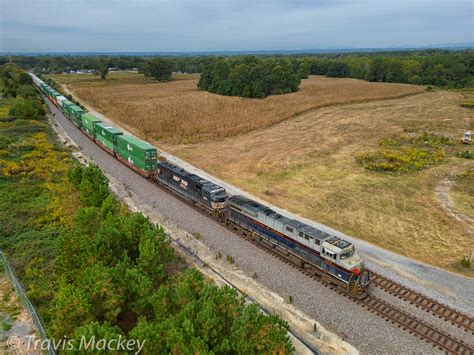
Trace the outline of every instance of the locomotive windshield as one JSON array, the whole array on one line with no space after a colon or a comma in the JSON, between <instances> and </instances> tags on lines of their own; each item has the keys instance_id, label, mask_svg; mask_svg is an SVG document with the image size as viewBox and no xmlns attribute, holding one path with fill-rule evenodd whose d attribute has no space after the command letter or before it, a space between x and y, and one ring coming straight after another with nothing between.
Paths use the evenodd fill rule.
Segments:
<instances>
[{"instance_id":1,"label":"locomotive windshield","mask_svg":"<svg viewBox=\"0 0 474 355\"><path fill-rule=\"evenodd\" d=\"M353 256L355 251L353 247L348 250L343 250L343 252L341 252L340 257L341 260L346 259L352 256Z\"/></svg>"},{"instance_id":2,"label":"locomotive windshield","mask_svg":"<svg viewBox=\"0 0 474 355\"><path fill-rule=\"evenodd\" d=\"M228 197L224 188L219 188L221 189L218 189L211 191L210 195L211 197L211 201L216 202L224 202L226 201Z\"/></svg>"}]
</instances>

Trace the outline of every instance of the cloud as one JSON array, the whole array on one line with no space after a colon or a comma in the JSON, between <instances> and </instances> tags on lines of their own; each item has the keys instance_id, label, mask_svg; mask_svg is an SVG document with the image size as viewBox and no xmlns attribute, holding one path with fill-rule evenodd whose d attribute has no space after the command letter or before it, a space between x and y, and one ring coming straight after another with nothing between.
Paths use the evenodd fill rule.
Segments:
<instances>
[{"instance_id":1,"label":"cloud","mask_svg":"<svg viewBox=\"0 0 474 355\"><path fill-rule=\"evenodd\" d=\"M403 0L391 1L369 0L262 0L258 1L242 0L99 0L1 0L0 31L0 52L36 51L167 51L299 49L337 47L387 47L392 46L474 42L472 0Z\"/></svg>"}]
</instances>

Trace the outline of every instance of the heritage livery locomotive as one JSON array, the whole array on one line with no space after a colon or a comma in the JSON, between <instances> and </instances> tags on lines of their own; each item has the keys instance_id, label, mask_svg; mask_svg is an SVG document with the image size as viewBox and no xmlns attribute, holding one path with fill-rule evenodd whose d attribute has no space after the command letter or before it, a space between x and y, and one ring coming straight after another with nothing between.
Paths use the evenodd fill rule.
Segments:
<instances>
[{"instance_id":1,"label":"heritage livery locomotive","mask_svg":"<svg viewBox=\"0 0 474 355\"><path fill-rule=\"evenodd\" d=\"M256 241L312 273L320 276L324 280L336 286L353 297L362 298L369 294L370 272L364 268L363 261L356 252L353 244L343 239L320 230L295 219L288 218L257 202L239 195L229 197L223 187L168 162L159 160L156 148L146 142L125 134L121 130L106 123L94 115L86 112L32 74L34 82L53 104L75 125L100 147L138 173L164 186L220 219L228 225L252 237Z\"/></svg>"},{"instance_id":2,"label":"heritage livery locomotive","mask_svg":"<svg viewBox=\"0 0 474 355\"><path fill-rule=\"evenodd\" d=\"M370 280L370 275L363 265L363 261L356 252L353 244L336 236L331 235L297 220L288 218L257 202L239 195L228 198L228 220L252 233L259 238L266 239L268 245L273 248L277 246L282 250L297 254L309 264L328 281L338 286L342 286L346 292L358 298L366 296Z\"/></svg>"}]
</instances>

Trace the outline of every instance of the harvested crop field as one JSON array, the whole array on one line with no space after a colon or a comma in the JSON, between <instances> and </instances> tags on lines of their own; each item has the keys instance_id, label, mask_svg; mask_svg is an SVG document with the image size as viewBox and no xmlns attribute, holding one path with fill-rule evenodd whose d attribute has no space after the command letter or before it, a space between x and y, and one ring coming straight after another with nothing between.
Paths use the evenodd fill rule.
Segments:
<instances>
[{"instance_id":1,"label":"harvested crop field","mask_svg":"<svg viewBox=\"0 0 474 355\"><path fill-rule=\"evenodd\" d=\"M199 94L204 98L217 96L213 103L222 102L221 106L206 108L213 117L221 116L241 127L241 120L228 115L236 108L229 108L224 102L237 102L245 112L266 112L270 118L277 112L293 112L291 119L247 121L245 130L227 138L212 141L212 133L205 136L186 136L188 127L182 122L173 126L177 139L151 139L151 133L140 126L142 107L131 111L126 122L112 113L130 109L132 102L113 101L116 107L109 107L113 94L134 86L137 93L130 94L145 105L160 91L156 87L168 85L172 101L178 96L171 91L189 86L194 80L164 84L140 84L106 85L96 89L81 87L80 83L72 83L72 89L82 99L101 112L166 151L182 158L201 168L274 204L328 225L345 233L393 251L433 265L474 277L474 270L463 269L458 262L474 248L474 225L467 220L459 220L447 209L444 202L437 193L440 184L447 179L455 182L447 192L454 204L454 209L472 218L473 195L469 177L459 180L456 176L474 167L474 161L457 157L459 150L474 150L473 146L461 146L458 141L464 129L474 129L474 111L459 106L465 98L462 93L442 91L427 92L396 99L370 101L359 92L350 94L349 87L354 91L375 86L366 92L372 92L374 98L380 98L381 90L401 96L400 89L420 92L424 88L401 85L368 83L350 79L331 79L314 77L303 83L305 87L296 94L270 97L260 102L218 96L189 89L191 93L179 95L187 100ZM439 146L445 153L441 162L422 170L404 173L393 173L369 171L359 164L356 158L358 154L375 151L382 139L402 137L420 137L424 132L450 138ZM313 103L321 103L325 97L326 106L295 115L302 110L301 105L310 105L309 90L314 91ZM175 105L177 111L195 106L195 101ZM300 94L301 106L287 97L295 97ZM178 145L180 138L196 143ZM199 124L210 128L209 122L203 118ZM357 96L364 102L349 103ZM276 100L274 104L264 103L270 99ZM284 105L276 99L287 100ZM328 92L323 94L324 86L328 88ZM164 99L159 101L166 107Z\"/></svg>"},{"instance_id":2,"label":"harvested crop field","mask_svg":"<svg viewBox=\"0 0 474 355\"><path fill-rule=\"evenodd\" d=\"M440 91L399 99L324 108L313 111L266 129L252 132L246 135L204 144L174 146L162 145L163 149L177 155L207 171L237 185L269 202L328 225L345 233L424 262L454 271L474 276L474 270L461 269L459 260L474 248L474 224L459 220L451 215L435 192L442 181L451 178L453 171L463 172L474 167L474 162L456 156L457 150L472 149L458 143L462 129L473 128L474 112L459 106L460 94ZM452 137L448 145L441 147L446 153L442 163L420 171L397 174L365 170L355 159L359 153L377 149L379 140L388 137L417 136L427 131ZM473 218L472 209L474 198L469 182L473 179L467 176L452 187L454 207Z\"/></svg>"},{"instance_id":3,"label":"harvested crop field","mask_svg":"<svg viewBox=\"0 0 474 355\"><path fill-rule=\"evenodd\" d=\"M143 133L149 139L173 144L184 143L193 143L226 138L271 126L302 113L316 108L354 102L362 102L379 99L400 97L424 91L424 87L401 84L370 83L354 79L332 79L316 76L303 80L299 91L293 94L270 96L263 100L221 96L197 90L197 76L189 76L189 80L177 80L167 83L160 83L138 74L126 73L111 74L111 80L102 81L92 75L71 75L51 76L57 81L65 84L76 94L105 115Z\"/></svg>"}]
</instances>

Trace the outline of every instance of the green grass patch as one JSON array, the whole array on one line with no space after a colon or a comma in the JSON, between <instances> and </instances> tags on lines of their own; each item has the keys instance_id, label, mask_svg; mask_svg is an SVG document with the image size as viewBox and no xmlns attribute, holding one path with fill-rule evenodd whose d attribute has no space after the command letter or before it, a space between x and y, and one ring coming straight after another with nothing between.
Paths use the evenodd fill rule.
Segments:
<instances>
[{"instance_id":1,"label":"green grass patch","mask_svg":"<svg viewBox=\"0 0 474 355\"><path fill-rule=\"evenodd\" d=\"M454 204L456 210L463 214L474 218L474 198L473 200L474 192L474 170L469 169L455 176L454 180L455 182L454 186L450 190L449 194Z\"/></svg>"},{"instance_id":2,"label":"green grass patch","mask_svg":"<svg viewBox=\"0 0 474 355\"><path fill-rule=\"evenodd\" d=\"M461 103L460 106L466 108L474 109L474 101L465 101Z\"/></svg>"},{"instance_id":3,"label":"green grass patch","mask_svg":"<svg viewBox=\"0 0 474 355\"><path fill-rule=\"evenodd\" d=\"M445 146L450 146L455 144L451 138L433 134L423 133L422 135L413 137L405 136L386 138L380 140L376 151L360 153L356 156L356 161L365 168L372 171L380 171L398 173L414 172L442 163L445 157Z\"/></svg>"},{"instance_id":4,"label":"green grass patch","mask_svg":"<svg viewBox=\"0 0 474 355\"><path fill-rule=\"evenodd\" d=\"M7 320L0 321L0 332L3 331L7 332L11 329L13 325L11 321L9 319L5 319Z\"/></svg>"},{"instance_id":5,"label":"green grass patch","mask_svg":"<svg viewBox=\"0 0 474 355\"><path fill-rule=\"evenodd\" d=\"M457 154L458 157L465 159L474 159L474 152L472 151L466 150L462 150L464 151L459 151Z\"/></svg>"}]
</instances>

